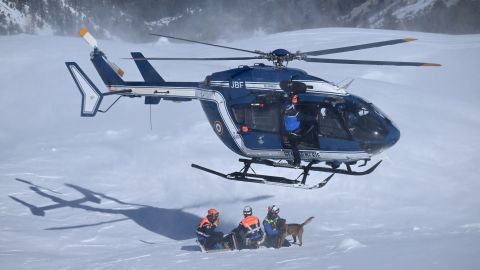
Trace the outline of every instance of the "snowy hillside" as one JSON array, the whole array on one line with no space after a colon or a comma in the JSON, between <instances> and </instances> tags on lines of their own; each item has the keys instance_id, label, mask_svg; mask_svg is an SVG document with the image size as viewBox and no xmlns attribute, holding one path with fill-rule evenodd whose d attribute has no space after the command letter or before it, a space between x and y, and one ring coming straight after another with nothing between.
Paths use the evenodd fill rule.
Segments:
<instances>
[{"instance_id":1,"label":"snowy hillside","mask_svg":"<svg viewBox=\"0 0 480 270\"><path fill-rule=\"evenodd\" d=\"M89 59L90 48L79 38L20 35L0 37L0 149L0 267L6 269L248 269L480 269L480 233L480 170L476 163L480 158L480 93L477 80L480 67L480 35L455 36L396 31L330 28L288 32L242 40L226 45L253 50L268 51L280 47L293 51L307 51L400 38L419 38L416 42L361 51L338 54L338 58L435 62L443 64L441 68L386 67L301 63L289 63L293 67L302 68L311 74L334 82L355 79L349 90L373 102L394 120L402 134L399 143L374 159L384 159L382 165L371 175L360 177L336 176L322 190L310 191L243 183L232 183L191 168L190 163L196 163L225 171L239 170L238 158L217 139L197 102L179 103L162 102L152 107L153 129L149 127L149 107L140 99L122 99L108 113L92 118L80 118L80 95L65 66L64 61L76 61L101 89L105 90ZM281 216L292 222L302 222L311 215L316 217L305 229L303 247L205 254L199 252L193 239L195 227L211 206L220 210L221 229L228 233L240 220L242 207L249 204L262 220L269 204L279 205ZM155 44L134 44L100 40L100 46L109 57L126 71L126 80L141 80L134 63L119 58L128 57L130 51L141 51L147 56L197 56L240 55L223 49L162 41ZM206 63L171 62L153 63L165 80L202 81L207 74L246 63L228 61ZM311 180L322 179L324 174L312 174ZM103 101L106 107L114 98Z\"/></svg>"},{"instance_id":2,"label":"snowy hillside","mask_svg":"<svg viewBox=\"0 0 480 270\"><path fill-rule=\"evenodd\" d=\"M236 40L253 36L259 33L270 33L325 27L352 27L409 30L426 32L456 34L471 34L480 32L480 0L323 0L283 0L279 1L265 0L225 0L221 1L169 0L101 0L89 1L67 0L0 0L0 35L11 35L20 33L62 35L76 36L80 27L86 26L97 36L110 39L119 39L134 42L150 42L154 38L143 33L160 33L204 40Z\"/></svg>"}]
</instances>

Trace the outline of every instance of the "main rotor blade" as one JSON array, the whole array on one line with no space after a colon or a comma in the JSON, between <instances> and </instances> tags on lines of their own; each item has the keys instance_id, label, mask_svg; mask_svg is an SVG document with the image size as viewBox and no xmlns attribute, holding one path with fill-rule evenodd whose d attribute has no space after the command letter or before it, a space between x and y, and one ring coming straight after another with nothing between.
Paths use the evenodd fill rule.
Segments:
<instances>
[{"instance_id":1,"label":"main rotor blade","mask_svg":"<svg viewBox=\"0 0 480 270\"><path fill-rule=\"evenodd\" d=\"M371 65L375 65L398 66L442 66L439 64L433 63L411 62L386 61L381 61L361 60L339 59L316 58L305 58L304 61L309 62L323 63L344 64L352 64Z\"/></svg>"},{"instance_id":2,"label":"main rotor blade","mask_svg":"<svg viewBox=\"0 0 480 270\"><path fill-rule=\"evenodd\" d=\"M135 58L124 58L122 59L139 60L203 60L207 61L212 60L246 60L263 59L263 58L259 56L254 56L256 57L229 57L209 58L169 58L155 57Z\"/></svg>"},{"instance_id":3,"label":"main rotor blade","mask_svg":"<svg viewBox=\"0 0 480 270\"><path fill-rule=\"evenodd\" d=\"M409 38L405 38L403 39L398 39L379 42L370 43L359 45L343 47L328 49L313 51L303 53L303 54L313 56L332 54L351 51L367 49L376 47L380 47L389 45L393 45L401 43L409 42L417 40L418 39Z\"/></svg>"},{"instance_id":4,"label":"main rotor blade","mask_svg":"<svg viewBox=\"0 0 480 270\"><path fill-rule=\"evenodd\" d=\"M179 40L195 43L211 46L217 47L234 50L240 51L257 54L265 54L259 51L254 51L237 48L220 45L209 43L192 40L176 37L159 34L157 34L151 33L150 35L158 36L163 37Z\"/></svg>"}]
</instances>

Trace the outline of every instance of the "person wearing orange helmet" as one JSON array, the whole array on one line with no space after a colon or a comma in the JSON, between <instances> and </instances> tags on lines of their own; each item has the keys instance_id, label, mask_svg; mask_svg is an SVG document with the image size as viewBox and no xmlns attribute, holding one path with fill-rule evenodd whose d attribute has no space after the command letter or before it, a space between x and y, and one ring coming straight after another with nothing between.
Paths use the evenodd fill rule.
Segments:
<instances>
[{"instance_id":1,"label":"person wearing orange helmet","mask_svg":"<svg viewBox=\"0 0 480 270\"><path fill-rule=\"evenodd\" d=\"M208 210L207 215L200 222L196 231L198 241L201 246L207 250L212 249L216 249L223 248L223 233L215 231L219 223L219 213L216 209L212 208Z\"/></svg>"},{"instance_id":2,"label":"person wearing orange helmet","mask_svg":"<svg viewBox=\"0 0 480 270\"><path fill-rule=\"evenodd\" d=\"M252 207L248 206L244 206L243 213L244 217L241 221L237 228L236 227L233 231L238 241L237 247L238 249L249 248L257 248L263 242L263 238L264 234L261 228L260 222L257 216L253 215Z\"/></svg>"}]
</instances>

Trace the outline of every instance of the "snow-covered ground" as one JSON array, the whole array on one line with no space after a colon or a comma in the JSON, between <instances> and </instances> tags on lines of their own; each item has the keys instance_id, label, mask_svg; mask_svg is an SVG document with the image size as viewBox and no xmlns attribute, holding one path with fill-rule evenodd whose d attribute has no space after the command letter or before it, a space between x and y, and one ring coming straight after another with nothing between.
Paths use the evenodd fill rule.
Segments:
<instances>
[{"instance_id":1,"label":"snow-covered ground","mask_svg":"<svg viewBox=\"0 0 480 270\"><path fill-rule=\"evenodd\" d=\"M407 37L418 38L416 42L331 56L341 58L436 62L444 65L439 68L387 67L320 64L296 62L289 64L334 82L355 78L350 91L372 101L394 120L401 130L401 139L395 146L376 158L385 160L373 174L361 177L336 176L324 189L310 191L243 183L233 183L191 168L192 162L229 172L238 169L237 157L217 139L197 102L179 103L162 102L152 107L153 131L149 125L149 108L139 99L121 99L111 111L93 118L80 118L80 95L65 66L64 61L76 61L103 91L104 87L89 60L89 47L79 38L20 35L0 38L0 244L0 269L233 269L476 269L480 269L480 187L478 161L480 157L480 92L478 84L480 65L480 35L455 36L396 31L331 28L289 32L237 41L229 46L267 51L280 47L293 51L306 51ZM243 205L251 205L262 219L269 204L280 205L281 215L291 222L302 222L311 215L316 217L305 229L303 247L205 254L199 252L193 239L195 227L211 206L221 211L222 231L227 232L239 222ZM147 56L212 56L243 55L236 52L190 44L176 44L163 41L156 44L134 44L100 40L100 46L112 60L126 70L126 79L137 80L141 78L133 63L119 58L128 57L130 51L141 51ZM165 79L180 81L202 81L207 74L245 63L228 62L171 62L153 63Z\"/></svg>"}]
</instances>

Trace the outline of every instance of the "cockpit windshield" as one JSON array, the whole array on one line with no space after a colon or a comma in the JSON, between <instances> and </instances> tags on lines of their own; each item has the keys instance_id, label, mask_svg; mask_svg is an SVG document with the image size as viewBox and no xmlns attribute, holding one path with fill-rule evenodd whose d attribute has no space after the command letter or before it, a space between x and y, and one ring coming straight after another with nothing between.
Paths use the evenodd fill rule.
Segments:
<instances>
[{"instance_id":1,"label":"cockpit windshield","mask_svg":"<svg viewBox=\"0 0 480 270\"><path fill-rule=\"evenodd\" d=\"M388 131L384 123L385 116L376 110L371 103L369 103L357 97L345 103L341 103L337 104L339 112L342 114L346 125L353 137L362 140L381 140L387 135Z\"/></svg>"}]
</instances>

